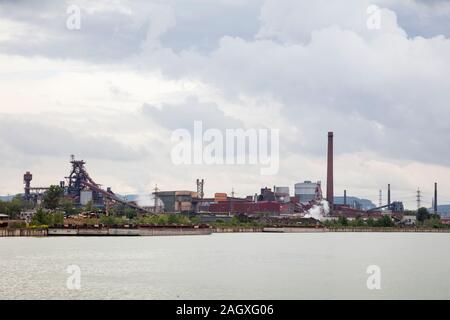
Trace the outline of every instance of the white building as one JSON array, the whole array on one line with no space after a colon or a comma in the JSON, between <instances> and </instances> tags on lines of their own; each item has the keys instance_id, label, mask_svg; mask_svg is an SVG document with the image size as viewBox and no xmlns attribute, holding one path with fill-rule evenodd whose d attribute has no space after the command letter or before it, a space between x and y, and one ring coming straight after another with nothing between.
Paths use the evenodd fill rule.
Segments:
<instances>
[{"instance_id":1,"label":"white building","mask_svg":"<svg viewBox=\"0 0 450 320\"><path fill-rule=\"evenodd\" d=\"M300 202L305 204L311 201L316 200L321 200L322 198L321 182L319 180L318 182L304 181L303 183L299 183L295 184L295 196L299 198Z\"/></svg>"}]
</instances>

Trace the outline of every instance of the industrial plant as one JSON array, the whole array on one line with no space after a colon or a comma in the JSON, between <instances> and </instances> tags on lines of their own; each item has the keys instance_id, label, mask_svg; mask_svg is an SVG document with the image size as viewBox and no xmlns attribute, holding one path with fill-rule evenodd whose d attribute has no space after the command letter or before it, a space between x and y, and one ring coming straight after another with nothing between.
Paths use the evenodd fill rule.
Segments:
<instances>
[{"instance_id":1,"label":"industrial plant","mask_svg":"<svg viewBox=\"0 0 450 320\"><path fill-rule=\"evenodd\" d=\"M75 206L86 206L89 202L94 206L105 210L106 214L109 205L113 203L119 203L143 212L147 212L147 210L137 205L136 203L127 201L116 195L108 186L105 191L101 186L92 179L86 170L85 166L86 162L82 160L76 160L74 154L71 157L71 171L67 177L59 182L59 186L64 190L64 196L72 200ZM37 205L41 202L44 194L50 187L31 187L31 183L33 176L28 170L24 175L24 200Z\"/></svg>"},{"instance_id":2,"label":"industrial plant","mask_svg":"<svg viewBox=\"0 0 450 320\"><path fill-rule=\"evenodd\" d=\"M85 161L76 159L72 154L70 161L71 167L69 174L59 184L65 198L69 199L77 207L83 207L89 204L108 216L110 207L118 204L130 208L143 215L164 214L174 213L200 216L206 221L213 221L220 218L242 215L250 217L297 218L312 218L322 221L344 217L348 219L360 218L365 219L371 218L376 219L387 214L396 221L402 221L405 209L403 203L399 201L391 201L391 184L387 185L387 202L376 207L368 200L369 205L364 205L360 199L348 201L347 191L343 190L343 201L336 201L334 186L334 132L328 132L327 161L327 177L325 198L322 194L322 182L307 180L294 184L292 194L290 186L259 187L259 191L245 197L236 197L234 193L228 194L220 190L213 193L213 197L204 197L205 179L197 179L195 191L191 190L160 190L156 187L152 193L154 201L153 206L139 206L137 202L128 200L124 197L115 193L108 187L104 188L88 174ZM38 206L41 202L45 193L50 188L40 186L36 187L32 186L33 176L31 172L26 172L23 177L24 185L23 199L34 206ZM435 193L433 201L435 214L437 212L437 184L435 184Z\"/></svg>"}]
</instances>

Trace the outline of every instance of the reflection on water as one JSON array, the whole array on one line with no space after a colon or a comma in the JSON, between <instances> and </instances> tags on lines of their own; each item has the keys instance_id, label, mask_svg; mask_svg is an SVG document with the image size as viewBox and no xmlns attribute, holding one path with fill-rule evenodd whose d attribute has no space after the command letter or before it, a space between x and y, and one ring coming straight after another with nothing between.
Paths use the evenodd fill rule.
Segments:
<instances>
[{"instance_id":1,"label":"reflection on water","mask_svg":"<svg viewBox=\"0 0 450 320\"><path fill-rule=\"evenodd\" d=\"M366 299L418 298L450 299L450 254L448 248L450 241L450 234L361 233L311 234L282 234L252 233L246 234L214 234L210 236L143 237L5 238L0 238L0 299L316 299L332 299L345 298ZM81 290L68 290L66 284L69 275L66 270L69 265L79 266L81 271ZM381 290L369 290L366 285L369 275L365 272L370 265L379 266L381 271Z\"/></svg>"}]
</instances>

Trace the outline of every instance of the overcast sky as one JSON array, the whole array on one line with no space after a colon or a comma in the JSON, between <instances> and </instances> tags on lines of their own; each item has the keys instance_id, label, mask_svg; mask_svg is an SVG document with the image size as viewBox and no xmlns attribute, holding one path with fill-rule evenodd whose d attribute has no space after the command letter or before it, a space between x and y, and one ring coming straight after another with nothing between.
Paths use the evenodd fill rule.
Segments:
<instances>
[{"instance_id":1,"label":"overcast sky","mask_svg":"<svg viewBox=\"0 0 450 320\"><path fill-rule=\"evenodd\" d=\"M156 183L162 190L195 189L195 178L204 178L206 195L234 190L238 196L253 194L265 186L290 186L304 180L326 180L326 140L328 131L335 131L335 189L337 196L347 189L349 195L369 198L378 204L378 191L392 183L392 200L403 200L411 209L416 207L415 197L418 186L422 190L423 204L430 206L435 180L440 184L439 202L450 202L450 2L417 0L314 0L273 0L65 1L0 1L0 195L22 192L22 174L32 170L34 187L60 182L69 172L70 154L87 161L87 168L94 180L120 193L149 193ZM259 128L280 129L280 172L274 176L261 176L259 166L175 166L171 161L171 132L178 128L192 129L194 120L202 120L208 128ZM69 4L81 8L81 30L69 30L66 25ZM381 8L379 29L369 29L367 9L373 3Z\"/></svg>"}]
</instances>

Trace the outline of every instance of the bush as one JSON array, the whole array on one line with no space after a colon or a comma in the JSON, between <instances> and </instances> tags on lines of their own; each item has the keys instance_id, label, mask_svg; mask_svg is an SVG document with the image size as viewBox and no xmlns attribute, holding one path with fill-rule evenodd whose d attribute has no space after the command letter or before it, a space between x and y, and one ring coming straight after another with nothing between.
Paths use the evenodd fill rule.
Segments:
<instances>
[{"instance_id":1,"label":"bush","mask_svg":"<svg viewBox=\"0 0 450 320\"><path fill-rule=\"evenodd\" d=\"M44 224L42 225L31 225L27 227L30 229L48 229L49 226Z\"/></svg>"},{"instance_id":2,"label":"bush","mask_svg":"<svg viewBox=\"0 0 450 320\"><path fill-rule=\"evenodd\" d=\"M191 223L191 222L187 216L176 214L172 215L169 215L167 219L168 224L185 225L190 225Z\"/></svg>"},{"instance_id":3,"label":"bush","mask_svg":"<svg viewBox=\"0 0 450 320\"><path fill-rule=\"evenodd\" d=\"M12 221L14 222L10 222L8 225L9 228L13 228L17 229L24 228L26 227L26 223L23 221Z\"/></svg>"},{"instance_id":4,"label":"bush","mask_svg":"<svg viewBox=\"0 0 450 320\"><path fill-rule=\"evenodd\" d=\"M65 214L70 215L74 215L78 213L77 211L78 211L74 206L73 200L68 198L62 198L60 201L60 207L64 212Z\"/></svg>"},{"instance_id":5,"label":"bush","mask_svg":"<svg viewBox=\"0 0 450 320\"><path fill-rule=\"evenodd\" d=\"M119 217L102 215L100 218L100 223L101 223L107 226L118 225L125 223L123 219Z\"/></svg>"},{"instance_id":6,"label":"bush","mask_svg":"<svg viewBox=\"0 0 450 320\"><path fill-rule=\"evenodd\" d=\"M348 221L346 217L339 217L338 222L339 225L344 226L348 226Z\"/></svg>"},{"instance_id":7,"label":"bush","mask_svg":"<svg viewBox=\"0 0 450 320\"><path fill-rule=\"evenodd\" d=\"M379 219L375 222L375 226L378 227L393 227L394 225L394 223L391 218L387 215L383 215L383 217Z\"/></svg>"},{"instance_id":8,"label":"bush","mask_svg":"<svg viewBox=\"0 0 450 320\"><path fill-rule=\"evenodd\" d=\"M349 223L350 226L355 227L360 227L365 226L365 222L359 217L356 218L356 219L350 222Z\"/></svg>"},{"instance_id":9,"label":"bush","mask_svg":"<svg viewBox=\"0 0 450 320\"><path fill-rule=\"evenodd\" d=\"M31 223L29 223L33 226L37 226L42 225L52 226L58 224L63 224L64 222L64 214L61 212L46 212L41 208L39 208L36 213L33 217Z\"/></svg>"},{"instance_id":10,"label":"bush","mask_svg":"<svg viewBox=\"0 0 450 320\"><path fill-rule=\"evenodd\" d=\"M439 228L443 226L441 222L440 218L432 218L424 221L423 224L425 227L432 228Z\"/></svg>"}]
</instances>

